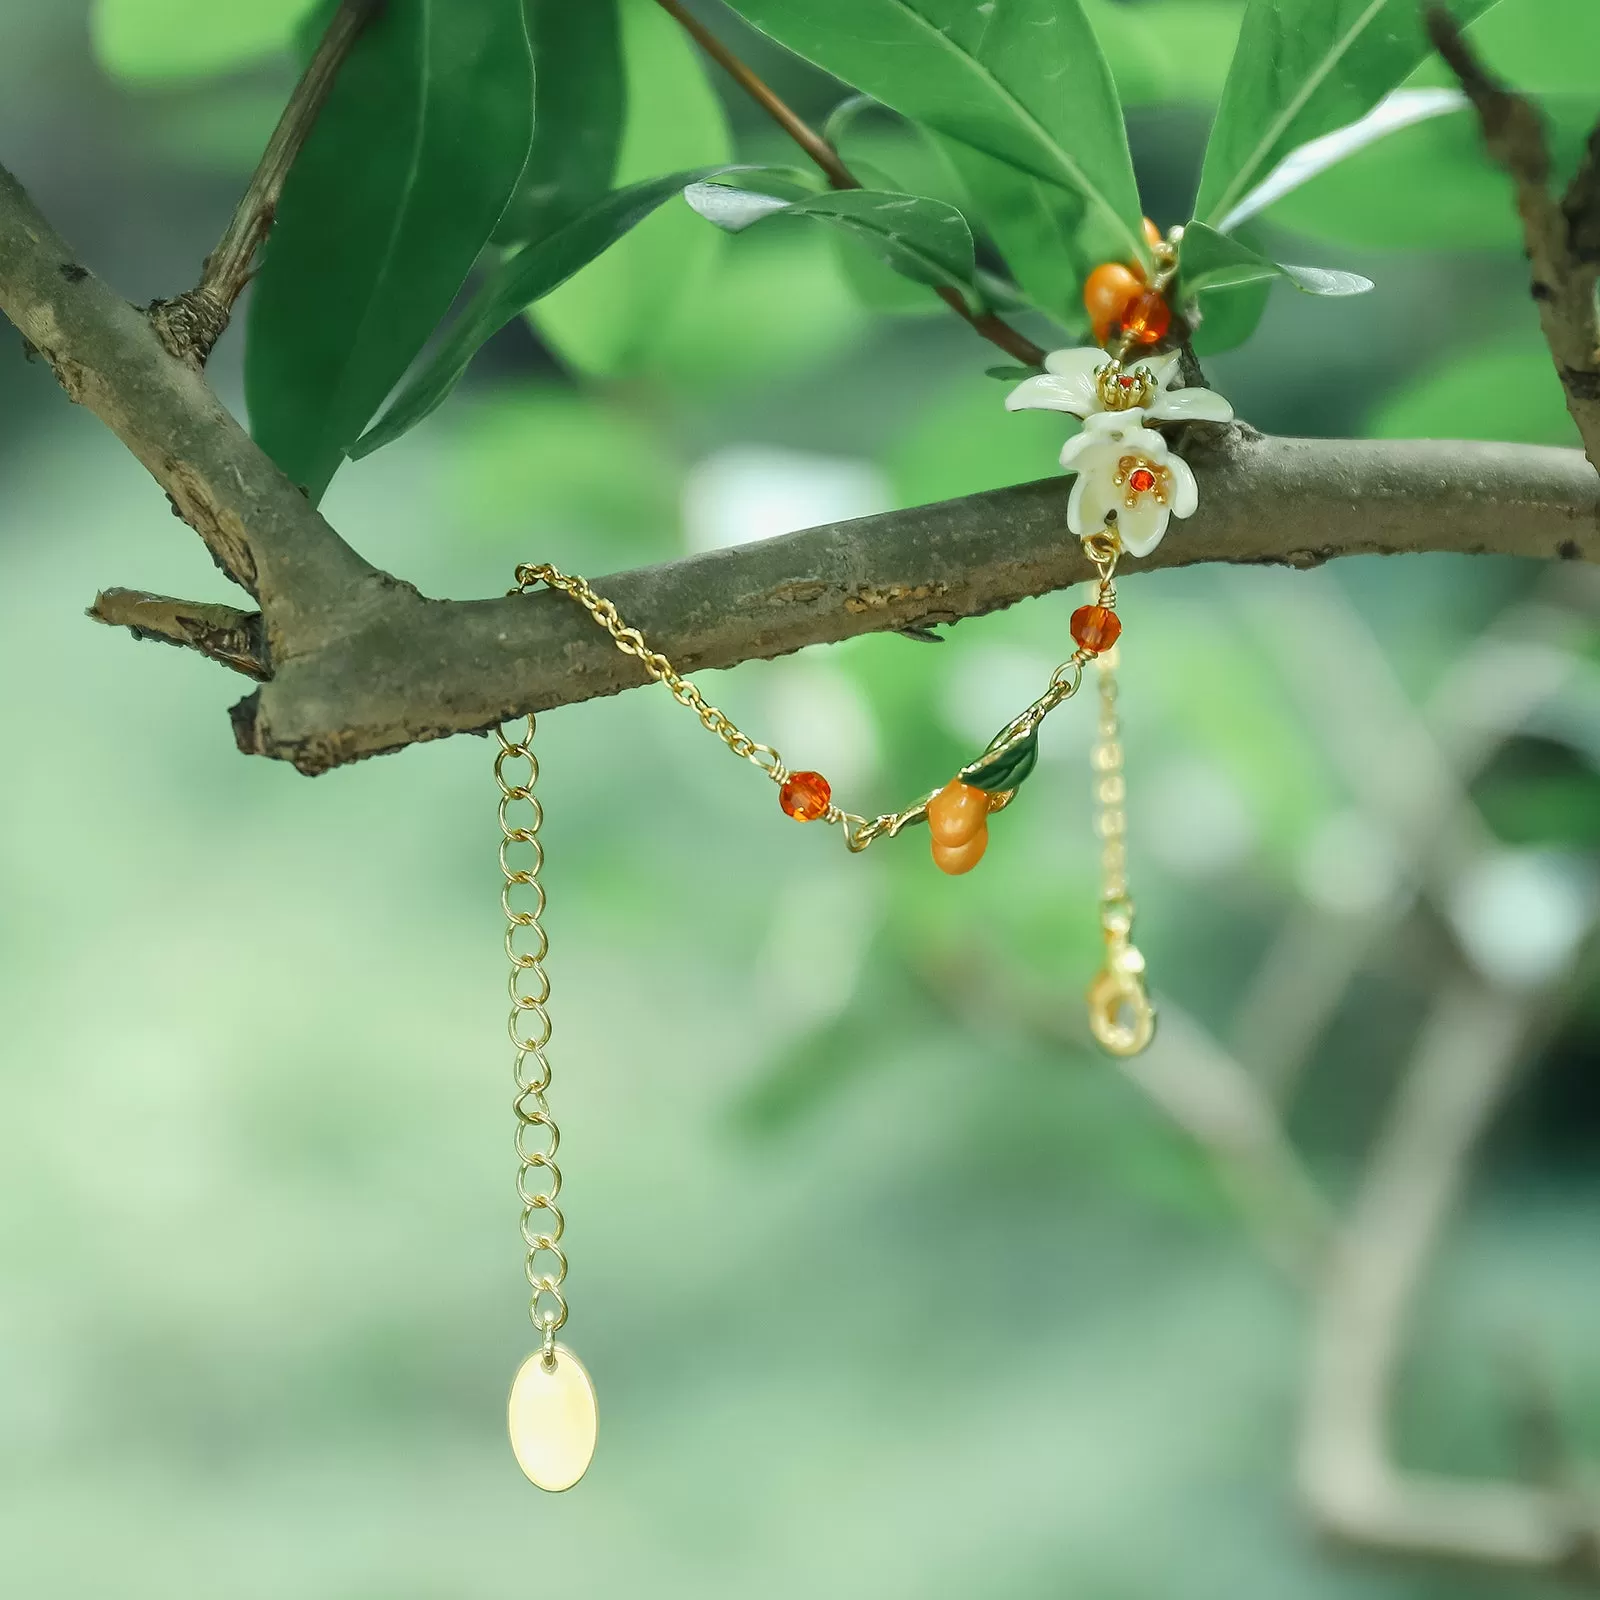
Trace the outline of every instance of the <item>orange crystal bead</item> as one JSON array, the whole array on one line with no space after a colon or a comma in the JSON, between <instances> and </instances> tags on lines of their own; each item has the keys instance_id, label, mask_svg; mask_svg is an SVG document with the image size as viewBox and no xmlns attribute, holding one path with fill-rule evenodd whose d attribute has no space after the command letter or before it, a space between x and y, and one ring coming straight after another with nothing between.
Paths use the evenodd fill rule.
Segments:
<instances>
[{"instance_id":1,"label":"orange crystal bead","mask_svg":"<svg viewBox=\"0 0 1600 1600\"><path fill-rule=\"evenodd\" d=\"M986 824L991 798L987 791L964 783L956 777L927 802L927 819L931 834L936 844L951 847L966 845Z\"/></svg>"},{"instance_id":2,"label":"orange crystal bead","mask_svg":"<svg viewBox=\"0 0 1600 1600\"><path fill-rule=\"evenodd\" d=\"M1089 273L1084 283L1083 298L1097 340L1102 341L1111 328L1121 323L1132 307L1144 295L1144 286L1139 276L1129 267L1121 263L1102 263Z\"/></svg>"},{"instance_id":3,"label":"orange crystal bead","mask_svg":"<svg viewBox=\"0 0 1600 1600\"><path fill-rule=\"evenodd\" d=\"M1084 650L1099 654L1111 649L1119 638L1122 626L1116 611L1102 605L1092 604L1075 609L1070 620L1070 630L1073 638Z\"/></svg>"},{"instance_id":4,"label":"orange crystal bead","mask_svg":"<svg viewBox=\"0 0 1600 1600\"><path fill-rule=\"evenodd\" d=\"M831 801L831 786L822 774L814 771L802 771L791 774L781 787L779 799L782 810L796 820L804 822L821 819L827 812Z\"/></svg>"},{"instance_id":5,"label":"orange crystal bead","mask_svg":"<svg viewBox=\"0 0 1600 1600\"><path fill-rule=\"evenodd\" d=\"M986 851L988 840L987 821L967 842L957 845L942 845L936 838L932 840L931 849L934 862L945 873L951 875L961 875L975 867Z\"/></svg>"},{"instance_id":6,"label":"orange crystal bead","mask_svg":"<svg viewBox=\"0 0 1600 1600\"><path fill-rule=\"evenodd\" d=\"M1160 341L1168 332L1171 322L1171 311L1162 295L1152 290L1140 294L1127 308L1121 319L1122 332L1140 344L1152 345Z\"/></svg>"},{"instance_id":7,"label":"orange crystal bead","mask_svg":"<svg viewBox=\"0 0 1600 1600\"><path fill-rule=\"evenodd\" d=\"M1143 233L1147 243L1153 248L1160 245L1163 241L1163 235L1155 223L1149 217L1143 217L1142 222Z\"/></svg>"}]
</instances>

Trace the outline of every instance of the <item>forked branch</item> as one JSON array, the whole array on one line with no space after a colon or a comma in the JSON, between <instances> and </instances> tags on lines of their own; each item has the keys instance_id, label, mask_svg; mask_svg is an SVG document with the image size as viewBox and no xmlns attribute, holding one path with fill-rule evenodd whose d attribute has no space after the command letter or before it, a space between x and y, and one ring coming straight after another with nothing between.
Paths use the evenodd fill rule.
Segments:
<instances>
[{"instance_id":1,"label":"forked branch","mask_svg":"<svg viewBox=\"0 0 1600 1600\"><path fill-rule=\"evenodd\" d=\"M1455 74L1478 114L1489 156L1513 180L1532 276L1532 292L1571 414L1592 462L1600 469L1600 332L1596 318L1595 291L1600 272L1600 123L1594 129L1576 175L1561 199L1551 192L1552 165L1544 126L1538 108L1495 78L1476 57L1456 22L1443 7L1433 6L1428 13L1428 29L1437 48Z\"/></svg>"}]
</instances>

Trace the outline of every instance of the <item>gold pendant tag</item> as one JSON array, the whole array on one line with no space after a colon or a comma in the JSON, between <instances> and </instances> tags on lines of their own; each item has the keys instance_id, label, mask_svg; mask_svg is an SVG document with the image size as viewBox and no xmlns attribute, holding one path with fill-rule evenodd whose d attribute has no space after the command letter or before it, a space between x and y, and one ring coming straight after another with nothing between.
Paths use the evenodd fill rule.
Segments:
<instances>
[{"instance_id":1,"label":"gold pendant tag","mask_svg":"<svg viewBox=\"0 0 1600 1600\"><path fill-rule=\"evenodd\" d=\"M553 1344L548 1359L543 1351L531 1355L518 1371L510 1392L508 1419L511 1446L522 1471L534 1485L551 1492L565 1491L579 1481L590 1464L597 1441L597 1399L592 1381L584 1366L565 1345Z\"/></svg>"}]
</instances>

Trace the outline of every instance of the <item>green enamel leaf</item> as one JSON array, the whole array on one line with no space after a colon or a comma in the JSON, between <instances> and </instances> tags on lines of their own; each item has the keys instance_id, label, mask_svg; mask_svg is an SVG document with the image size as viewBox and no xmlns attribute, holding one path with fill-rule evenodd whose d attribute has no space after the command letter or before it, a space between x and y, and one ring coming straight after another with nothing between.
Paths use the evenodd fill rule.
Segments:
<instances>
[{"instance_id":1,"label":"green enamel leaf","mask_svg":"<svg viewBox=\"0 0 1600 1600\"><path fill-rule=\"evenodd\" d=\"M1242 21L1239 40L1207 147L1195 215L1217 225L1293 151L1322 136L1358 122L1431 53L1418 0L1251 0ZM1495 0L1450 0L1446 8L1461 22L1469 22L1493 6Z\"/></svg>"},{"instance_id":2,"label":"green enamel leaf","mask_svg":"<svg viewBox=\"0 0 1600 1600\"><path fill-rule=\"evenodd\" d=\"M962 0L733 0L734 9L785 46L908 117L1071 195L1067 213L1073 231L1082 223L1107 254L1148 260L1139 201L1118 98L1109 68L1078 0L991 0L981 7Z\"/></svg>"},{"instance_id":3,"label":"green enamel leaf","mask_svg":"<svg viewBox=\"0 0 1600 1600\"><path fill-rule=\"evenodd\" d=\"M1037 728L989 749L976 761L961 770L959 777L962 782L991 793L1002 793L1019 787L1033 771L1038 759L1038 739Z\"/></svg>"},{"instance_id":4,"label":"green enamel leaf","mask_svg":"<svg viewBox=\"0 0 1600 1600\"><path fill-rule=\"evenodd\" d=\"M882 262L900 274L922 284L955 288L971 301L976 301L974 244L970 228L959 210L943 202L909 195L860 190L828 192L795 200L704 182L686 190L686 198L695 210L727 231L734 233L776 216L808 216L862 240Z\"/></svg>"},{"instance_id":5,"label":"green enamel leaf","mask_svg":"<svg viewBox=\"0 0 1600 1600\"><path fill-rule=\"evenodd\" d=\"M666 175L612 193L555 232L507 257L497 266L428 359L410 379L377 424L349 448L352 457L364 456L394 440L433 412L448 397L480 347L503 326L566 281L688 185L723 169L705 169Z\"/></svg>"},{"instance_id":6,"label":"green enamel leaf","mask_svg":"<svg viewBox=\"0 0 1600 1600\"><path fill-rule=\"evenodd\" d=\"M498 222L523 170L532 137L532 59L520 0L391 0L355 45L286 185L250 307L245 383L252 427L259 442L287 474L318 500L347 452L441 321Z\"/></svg>"},{"instance_id":7,"label":"green enamel leaf","mask_svg":"<svg viewBox=\"0 0 1600 1600\"><path fill-rule=\"evenodd\" d=\"M617 0L524 0L538 86L533 143L518 189L496 232L496 242L519 245L549 232L583 211L612 188L621 143L625 101Z\"/></svg>"}]
</instances>

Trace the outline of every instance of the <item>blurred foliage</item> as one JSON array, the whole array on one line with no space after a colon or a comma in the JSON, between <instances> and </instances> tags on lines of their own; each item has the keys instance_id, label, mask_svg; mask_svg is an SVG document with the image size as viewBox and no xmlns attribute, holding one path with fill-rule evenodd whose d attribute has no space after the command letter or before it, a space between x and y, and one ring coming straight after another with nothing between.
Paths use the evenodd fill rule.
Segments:
<instances>
[{"instance_id":1,"label":"blurred foliage","mask_svg":"<svg viewBox=\"0 0 1600 1600\"><path fill-rule=\"evenodd\" d=\"M915 837L848 861L834 837L782 825L769 793L656 690L540 719L575 1338L599 1379L605 1423L592 1478L560 1502L532 1500L503 1448L503 1384L526 1346L511 1183L488 749L456 738L309 782L233 754L223 708L239 691L187 657L71 623L98 582L222 596L223 585L116 442L82 424L35 366L1 362L0 657L12 749L0 863L6 1161L0 1183L0 1581L29 1600L165 1600L226 1585L231 1600L486 1600L533 1582L593 1597L807 1597L826 1591L1104 1600L1544 1600L1543 1584L1333 1559L1295 1525L1290 1490L1305 1318L1249 1250L1209 1165L1071 1033L1098 950L1084 703L1047 723L1038 769L974 876L942 880ZM932 299L798 218L727 238L675 202L499 338L436 420L334 480L327 511L364 553L438 595L502 593L517 559L552 558L594 575L698 549L716 525L790 525L1049 476L1071 419L1004 412L990 353ZM1126 579L1124 697L1140 926L1165 1003L1227 1043L1264 957L1309 922L1336 945L1352 894L1383 891L1388 823L1360 784L1361 761L1425 787L1426 753L1391 734L1399 710L1444 700L1471 720L1555 652L1561 681L1497 747L1471 791L1491 843L1549 852L1582 884L1600 851L1600 609L1587 568L1419 556L1302 573L1198 568ZM1262 248L1375 278L1365 305L1259 295L1215 377L1261 428L1572 442L1502 193L1461 117L1395 137L1274 208ZM0 64L0 118L38 154L26 177L110 282L180 284L226 217L269 98L288 89L290 6L105 3L94 9L95 50L129 85L89 75L81 8L11 7ZM1397 1425L1404 1460L1444 1472L1515 1473L1504 1352L1531 1352L1580 1447L1600 1444L1595 1355L1599 1015L1591 981L1494 1142L1424 1300ZM1070 596L954 627L937 647L884 635L701 679L708 695L865 808L901 803L972 757L1060 660ZM1466 962L1437 904L1373 939L1335 1028L1310 1063L1296 1126L1316 1171L1342 1196L1432 994ZM1146 192L1190 196L1242 7L1217 0L1095 5ZM623 182L686 164L794 159L645 0L629 0ZM1502 0L1473 29L1495 66L1544 94L1569 133L1600 100L1589 0ZM940 148L876 112L842 135L849 158L919 193L964 203ZM848 91L773 55L773 73L827 111ZM995 999L1013 984L1041 998L1052 1028ZM239 352L228 342L212 371L236 400ZM842 481L856 499L813 515L817 486ZM73 871L96 874L89 922Z\"/></svg>"},{"instance_id":2,"label":"blurred foliage","mask_svg":"<svg viewBox=\"0 0 1600 1600\"><path fill-rule=\"evenodd\" d=\"M208 0L93 0L92 31L95 54L107 71L133 81L174 79L226 72L288 48L299 25L320 0L228 0L224 5Z\"/></svg>"}]
</instances>

